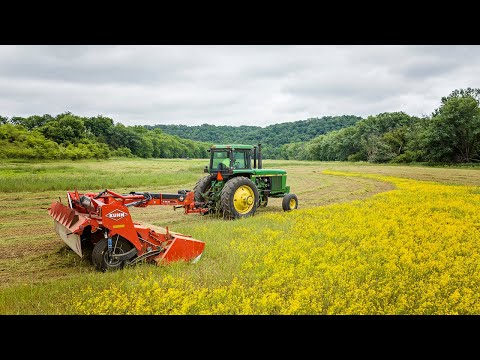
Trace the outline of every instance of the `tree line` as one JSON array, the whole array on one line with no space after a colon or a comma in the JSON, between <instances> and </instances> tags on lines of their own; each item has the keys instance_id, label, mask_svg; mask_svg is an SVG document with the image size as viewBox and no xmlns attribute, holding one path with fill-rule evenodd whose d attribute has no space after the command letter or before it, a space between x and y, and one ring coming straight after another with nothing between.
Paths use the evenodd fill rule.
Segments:
<instances>
[{"instance_id":1,"label":"tree line","mask_svg":"<svg viewBox=\"0 0 480 360\"><path fill-rule=\"evenodd\" d=\"M408 163L412 162L433 163L474 163L480 161L480 89L456 89L447 96L441 98L441 105L429 116L418 117L409 115L403 112L383 113L363 119L352 126L333 131L306 142L299 142L283 145L281 151L282 158L291 159L330 161L365 161L375 163Z\"/></svg>"},{"instance_id":2,"label":"tree line","mask_svg":"<svg viewBox=\"0 0 480 360\"><path fill-rule=\"evenodd\" d=\"M90 158L105 159L114 156L152 158L205 158L210 144L182 138L164 133L159 129L149 130L143 126L126 126L120 123L114 124L113 119L100 115L93 117L82 117L66 112L53 117L50 114L8 118L0 115L0 158L55 159L86 159Z\"/></svg>"},{"instance_id":3,"label":"tree line","mask_svg":"<svg viewBox=\"0 0 480 360\"><path fill-rule=\"evenodd\" d=\"M169 125L161 124L145 127L149 129L160 129L165 133L185 138L213 144L243 143L252 145L262 143L262 150L264 158L277 159L285 158L282 148L284 144L309 141L320 135L353 125L363 118L352 115L343 115L341 116L327 116L270 125L265 127L255 126L219 126L208 124L203 124L198 126L176 125Z\"/></svg>"},{"instance_id":4,"label":"tree line","mask_svg":"<svg viewBox=\"0 0 480 360\"><path fill-rule=\"evenodd\" d=\"M0 115L0 158L55 159L80 159L89 158L106 159L112 156L155 158L208 158L208 149L212 144L230 143L263 144L264 158L331 161L365 161L375 163L472 163L480 161L480 89L467 88L455 90L441 100L441 105L428 116L411 116L402 111L381 113L363 118L351 115L328 116L271 125L264 128L256 126L218 126L206 124L199 126L175 125L144 125L126 126L102 115L91 117L81 117L68 112L53 117L47 114L7 118Z\"/></svg>"}]
</instances>

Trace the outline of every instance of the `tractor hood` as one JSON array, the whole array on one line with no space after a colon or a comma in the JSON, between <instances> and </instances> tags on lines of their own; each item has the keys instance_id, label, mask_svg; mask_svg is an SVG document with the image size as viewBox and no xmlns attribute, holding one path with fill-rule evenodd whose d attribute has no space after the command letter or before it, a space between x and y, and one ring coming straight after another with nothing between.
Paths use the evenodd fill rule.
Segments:
<instances>
[{"instance_id":1,"label":"tractor hood","mask_svg":"<svg viewBox=\"0 0 480 360\"><path fill-rule=\"evenodd\" d=\"M253 174L258 175L282 175L288 173L284 170L278 169L253 169Z\"/></svg>"},{"instance_id":2,"label":"tractor hood","mask_svg":"<svg viewBox=\"0 0 480 360\"><path fill-rule=\"evenodd\" d=\"M247 174L259 176L276 175L285 175L287 172L285 170L275 169L234 169L232 174ZM212 171L215 173L218 171Z\"/></svg>"},{"instance_id":3,"label":"tractor hood","mask_svg":"<svg viewBox=\"0 0 480 360\"><path fill-rule=\"evenodd\" d=\"M249 174L258 176L277 175L285 175L287 172L285 170L277 169L234 169L232 174Z\"/></svg>"}]
</instances>

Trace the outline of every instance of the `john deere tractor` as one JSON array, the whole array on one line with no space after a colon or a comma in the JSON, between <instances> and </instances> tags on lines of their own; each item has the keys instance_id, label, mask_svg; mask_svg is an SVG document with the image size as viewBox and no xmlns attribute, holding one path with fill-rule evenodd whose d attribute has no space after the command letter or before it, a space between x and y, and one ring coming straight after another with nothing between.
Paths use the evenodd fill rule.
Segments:
<instances>
[{"instance_id":1,"label":"john deere tractor","mask_svg":"<svg viewBox=\"0 0 480 360\"><path fill-rule=\"evenodd\" d=\"M298 200L296 195L290 192L290 186L286 185L287 174L285 170L275 169L263 169L262 162L261 143L257 146L236 144L228 145L214 145L209 149L210 155L210 165L205 167L204 172L208 174L197 182L194 188L195 201L201 203L208 209L207 213L221 214L226 219L235 219L254 215L258 207L263 207L267 206L269 198L283 198L282 207L285 212L298 208Z\"/></svg>"}]
</instances>

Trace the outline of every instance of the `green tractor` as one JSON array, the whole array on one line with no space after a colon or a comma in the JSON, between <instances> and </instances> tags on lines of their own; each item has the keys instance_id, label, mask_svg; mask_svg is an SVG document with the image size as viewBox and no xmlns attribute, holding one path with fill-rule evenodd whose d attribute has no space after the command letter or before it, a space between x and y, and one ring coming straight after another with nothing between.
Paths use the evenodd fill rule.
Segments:
<instances>
[{"instance_id":1,"label":"green tractor","mask_svg":"<svg viewBox=\"0 0 480 360\"><path fill-rule=\"evenodd\" d=\"M268 198L283 198L282 207L285 212L298 208L298 200L296 195L290 192L290 186L286 185L287 174L285 170L275 169L263 169L262 162L261 143L257 146L236 144L228 145L214 145L209 149L210 155L210 165L205 167L204 172L208 174L197 182L194 188L195 201L201 203L203 207L209 209L204 213L213 213L220 214L226 219L235 219L254 215L258 207L265 207L268 203Z\"/></svg>"}]
</instances>

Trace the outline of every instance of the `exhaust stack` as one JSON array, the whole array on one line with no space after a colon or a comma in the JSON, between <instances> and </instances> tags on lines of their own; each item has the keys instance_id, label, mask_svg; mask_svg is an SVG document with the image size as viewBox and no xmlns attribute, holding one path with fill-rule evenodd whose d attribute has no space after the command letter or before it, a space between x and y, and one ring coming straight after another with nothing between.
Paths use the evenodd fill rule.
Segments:
<instances>
[{"instance_id":1,"label":"exhaust stack","mask_svg":"<svg viewBox=\"0 0 480 360\"><path fill-rule=\"evenodd\" d=\"M259 142L258 147L258 169L262 169L263 168L262 165L262 158L261 145Z\"/></svg>"}]
</instances>

